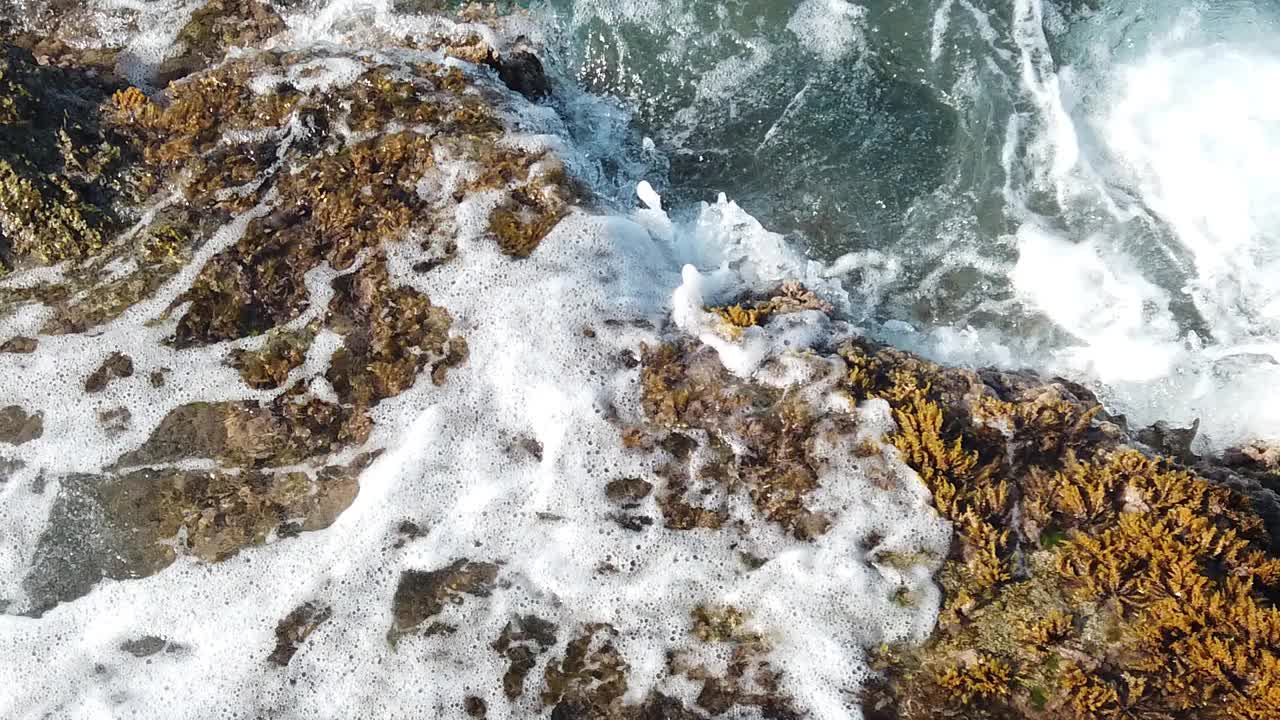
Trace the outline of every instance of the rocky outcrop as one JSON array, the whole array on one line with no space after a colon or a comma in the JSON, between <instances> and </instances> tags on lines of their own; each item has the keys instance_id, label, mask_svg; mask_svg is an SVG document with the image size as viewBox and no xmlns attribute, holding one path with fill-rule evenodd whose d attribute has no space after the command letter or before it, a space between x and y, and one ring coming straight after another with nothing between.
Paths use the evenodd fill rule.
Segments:
<instances>
[{"instance_id":1,"label":"rocky outcrop","mask_svg":"<svg viewBox=\"0 0 1280 720\"><path fill-rule=\"evenodd\" d=\"M240 371L247 390L272 390L272 400L188 403L169 412L142 446L121 456L107 475L63 478L47 534L41 539L26 587L35 614L83 594L100 578L133 578L155 573L184 552L213 563L248 545L327 526L353 500L367 455L353 462L336 456L368 440L370 409L420 380L441 384L468 353L448 311L388 273L388 248L412 242L423 273L451 259L447 229L464 194L491 191L510 198L493 217L493 242L512 256L527 256L569 207L575 193L554 159L497 143L506 127L499 113L503 95L479 69L471 74L430 62L392 63L322 54L250 52L222 62L227 46L252 45L282 28L263 4L213 2L195 14L183 33L182 73L159 95L39 64L29 53L7 45L0 63L0 186L0 272L63 263L66 273L55 281L0 288L0 314L36 300L53 310L42 333L81 333L113 321L195 262L191 285L172 301L172 347L179 350L262 336L261 343L230 349L226 362ZM85 393L97 394L135 372L131 356L114 351L82 381ZM0 441L16 444L41 436L41 417L14 406L0 418ZM301 368L318 332L341 337L341 345L318 368ZM462 188L445 192L437 164L474 168ZM307 83L329 62L357 64L357 76ZM131 414L123 408L102 413L103 426L126 430ZM213 463L211 473L167 469L184 460ZM281 78L268 92L252 87L254 78L273 71ZM18 338L5 343L6 352L29 352L37 341ZM333 275L318 292L308 278L321 266ZM247 27L239 21L245 13L263 21Z\"/></svg>"},{"instance_id":2,"label":"rocky outcrop","mask_svg":"<svg viewBox=\"0 0 1280 720\"><path fill-rule=\"evenodd\" d=\"M5 48L0 64L0 267L29 281L0 285L0 317L39 305L37 336L7 335L0 353L37 357L61 336L110 331L118 321L156 333L170 357L215 352L237 399L187 394L101 471L31 480L32 494L50 492L48 525L34 542L21 612L35 616L82 597L102 581L147 578L185 557L202 568L305 533L329 532L360 494L362 474L380 455L377 414L420 383L452 388L469 356L467 322L410 281L457 261L456 226L462 205L480 195L493 202L479 222L488 249L505 263L526 263L583 196L555 154L510 141L511 103L545 99L552 90L542 63L527 44L495 49L471 34L423 44L442 56L262 49L285 26L274 6L254 0L211 0L180 31L181 50L147 88L128 86L50 43ZM875 493L925 485L932 508L954 531L949 548L905 549L870 531L841 552L883 577L921 576L891 587L894 608L927 608L932 569L943 595L939 624L925 642L866 647L880 674L856 700L872 720L948 717L1013 719L1160 718L1259 720L1280 716L1280 453L1259 444L1207 459L1191 452L1195 428L1130 428L1078 383L1028 372L948 368L860 337L815 293L791 281L705 309L716 340L728 343L808 319L823 335L805 347L777 351L759 373L732 373L708 339L653 325L614 363L628 374L635 415L599 408L617 432L613 445L652 472L598 473L574 480L598 495L609 530L631 539L652 532L729 539L736 571L748 577L779 562L732 543L746 525L807 549L821 545L858 497L834 508L825 494L855 469ZM518 580L499 556L477 546L394 572L375 633L399 653L466 632L457 612L494 613L499 624L472 649L497 670L484 687L458 688L456 713L485 718L496 700L562 720L738 717L804 718L813 710L774 657L780 638L754 626L751 607L712 601L679 612L685 632L655 667L639 668L617 617L564 623L493 599ZM75 378L102 425L121 435L136 421L122 399L131 383L185 390L196 382L131 353L103 348ZM273 611L274 641L258 657L275 672L289 672L350 608L304 597ZM12 452L41 439L51 418L28 406L0 406L0 452ZM517 433L504 449L510 462L555 465L556 447ZM135 659L184 654L184 644L145 634L112 648ZM431 544L433 529L405 522L385 558ZM859 409L884 408L894 429L874 434ZM611 559L590 570L601 584L623 572ZM0 486L26 466L0 454ZM641 670L667 685L635 693ZM148 303L155 306L141 319L125 314Z\"/></svg>"}]
</instances>

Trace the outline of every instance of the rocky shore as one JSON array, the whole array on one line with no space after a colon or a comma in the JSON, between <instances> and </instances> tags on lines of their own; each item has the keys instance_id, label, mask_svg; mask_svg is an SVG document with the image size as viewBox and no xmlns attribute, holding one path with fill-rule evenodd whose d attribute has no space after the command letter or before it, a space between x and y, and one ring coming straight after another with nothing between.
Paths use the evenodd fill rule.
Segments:
<instances>
[{"instance_id":1,"label":"rocky shore","mask_svg":"<svg viewBox=\"0 0 1280 720\"><path fill-rule=\"evenodd\" d=\"M384 406L397 397L469 382L472 353L502 354L502 347L477 346L481 317L424 291L444 271L466 283L471 242L484 242L511 267L528 269L558 224L603 210L556 144L511 140L553 96L552 83L528 42L479 29L493 11L474 5L439 20L440 34L382 35L370 50L291 42L287 10L254 0L211 0L192 13L147 82L126 74L122 47L95 43L82 20L91 3L32 6L22 27L0 22L0 373L33 373L78 353L50 393L76 394L76 403L43 406L0 389L0 492L44 498L26 541L15 535L22 577L0 594L0 607L17 622L44 623L107 584L137 582L180 566L212 566L326 532L367 490L367 469L401 448ZM746 584L787 560L781 550L856 537L849 561L884 584L887 603L905 618L937 615L929 630L868 630L848 652L874 672L844 682L848 703L869 718L1162 718L1266 720L1280 716L1280 453L1262 445L1201 458L1190 451L1195 429L1131 427L1079 383L1026 371L949 368L862 338L821 291L798 278L741 288L699 306L699 333L678 322L603 314L575 330L581 342L614 343L599 362L622 378L615 400L598 413L616 454L640 472L602 471L572 480L618 537L702 537L736 548L732 575ZM742 593L698 599L668 622L683 628L654 668L629 655L626 626L589 606L553 617L488 604L521 580L492 547L468 555L394 565L394 588L379 611L390 623L353 625L394 654L418 658L468 631L452 612L479 612L500 631L462 652L486 655L487 684L443 687L439 717L510 717L536 711L557 718L827 717L782 653L787 630ZM315 597L276 617L272 651L252 662L286 670L350 610ZM547 466L561 451L533 435L508 437L495 462ZM139 633L118 647L133 658L198 653L189 639ZM804 326L805 343L775 344L749 372L725 368L723 348L794 336ZM398 519L386 553L431 547L438 529ZM100 463L64 459L75 435L117 451ZM929 514L906 540L891 520L918 501ZM620 560L588 568L600 584L630 582ZM574 511L552 499L535 522L576 523ZM849 518L882 507L885 525ZM735 541L765 532L775 545ZM34 702L26 710L71 713Z\"/></svg>"}]
</instances>

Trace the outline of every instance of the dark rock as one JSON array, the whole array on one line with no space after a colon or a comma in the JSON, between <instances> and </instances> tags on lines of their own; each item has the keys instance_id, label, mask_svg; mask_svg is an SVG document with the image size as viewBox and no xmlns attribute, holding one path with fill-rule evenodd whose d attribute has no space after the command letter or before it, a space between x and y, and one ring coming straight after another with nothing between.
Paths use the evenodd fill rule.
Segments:
<instances>
[{"instance_id":1,"label":"dark rock","mask_svg":"<svg viewBox=\"0 0 1280 720\"><path fill-rule=\"evenodd\" d=\"M652 517L641 515L616 515L612 517L617 524L624 529L637 532L645 529L653 525L654 521Z\"/></svg>"},{"instance_id":2,"label":"dark rock","mask_svg":"<svg viewBox=\"0 0 1280 720\"><path fill-rule=\"evenodd\" d=\"M505 696L513 700L523 695L525 679L534 667L538 656L545 652L556 643L556 628L552 623L532 615L523 615L507 623L497 640L492 644L492 648L508 659L508 668L502 679Z\"/></svg>"},{"instance_id":3,"label":"dark rock","mask_svg":"<svg viewBox=\"0 0 1280 720\"><path fill-rule=\"evenodd\" d=\"M39 412L29 414L21 407L13 405L0 408L0 443L19 445L40 438L43 434L43 414Z\"/></svg>"},{"instance_id":4,"label":"dark rock","mask_svg":"<svg viewBox=\"0 0 1280 720\"><path fill-rule=\"evenodd\" d=\"M464 594L476 597L488 597L495 584L498 568L496 564L460 559L445 567L431 571L410 570L402 574L393 598L393 624L388 636L393 642L400 636L412 631L444 610L446 604L456 604L462 602Z\"/></svg>"},{"instance_id":5,"label":"dark rock","mask_svg":"<svg viewBox=\"0 0 1280 720\"><path fill-rule=\"evenodd\" d=\"M129 428L131 420L131 414L127 407L117 407L98 412L98 418L99 422L106 431L109 436L115 436L125 431Z\"/></svg>"},{"instance_id":6,"label":"dark rock","mask_svg":"<svg viewBox=\"0 0 1280 720\"><path fill-rule=\"evenodd\" d=\"M178 33L177 40L183 44L185 50L179 55L167 60L157 69L154 81L158 87L162 87L220 61L231 47L258 47L264 41L285 29L285 24L269 3L258 0L208 0L204 6L194 12L186 24Z\"/></svg>"},{"instance_id":7,"label":"dark rock","mask_svg":"<svg viewBox=\"0 0 1280 720\"><path fill-rule=\"evenodd\" d=\"M487 717L487 704L482 698L472 695L468 695L464 700L463 705L464 711L469 717L476 718L483 718Z\"/></svg>"},{"instance_id":8,"label":"dark rock","mask_svg":"<svg viewBox=\"0 0 1280 720\"><path fill-rule=\"evenodd\" d=\"M300 647L317 628L332 617L332 608L323 607L307 602L295 609L279 622L275 631L277 640L275 648L268 658L268 662L281 667L287 666Z\"/></svg>"},{"instance_id":9,"label":"dark rock","mask_svg":"<svg viewBox=\"0 0 1280 720\"><path fill-rule=\"evenodd\" d=\"M525 47L519 45L499 55L490 55L485 64L494 69L503 83L528 99L535 101L549 97L552 91L552 86L542 63L536 55Z\"/></svg>"},{"instance_id":10,"label":"dark rock","mask_svg":"<svg viewBox=\"0 0 1280 720\"><path fill-rule=\"evenodd\" d=\"M84 388L87 393L94 393L102 391L112 380L132 377L134 370L133 362L130 356L117 352L112 352L102 363L86 380Z\"/></svg>"},{"instance_id":11,"label":"dark rock","mask_svg":"<svg viewBox=\"0 0 1280 720\"><path fill-rule=\"evenodd\" d=\"M38 615L60 603L81 597L103 578L120 579L147 577L169 566L182 551L208 563L232 557L245 547L262 543L276 530L281 537L326 528L352 503L358 490L358 473L372 458L365 454L349 466L324 467L315 473L246 471L233 473L148 469L114 475L70 475L61 480L48 525L37 543L30 571L22 583L29 600L28 614ZM177 535L186 541L174 544Z\"/></svg>"},{"instance_id":12,"label":"dark rock","mask_svg":"<svg viewBox=\"0 0 1280 720\"><path fill-rule=\"evenodd\" d=\"M120 643L120 650L127 652L134 657L150 657L159 651L176 652L183 650L182 644L170 642L155 635L142 635L142 637Z\"/></svg>"},{"instance_id":13,"label":"dark rock","mask_svg":"<svg viewBox=\"0 0 1280 720\"><path fill-rule=\"evenodd\" d=\"M1191 449L1192 444L1196 436L1200 422L1198 418L1189 428L1176 428L1164 421L1160 421L1146 428L1139 430L1136 434L1136 439L1159 453L1167 455L1186 465L1193 465L1199 458Z\"/></svg>"},{"instance_id":14,"label":"dark rock","mask_svg":"<svg viewBox=\"0 0 1280 720\"><path fill-rule=\"evenodd\" d=\"M7 458L0 455L0 485L7 483L14 473L26 466L22 461L12 458Z\"/></svg>"},{"instance_id":15,"label":"dark rock","mask_svg":"<svg viewBox=\"0 0 1280 720\"><path fill-rule=\"evenodd\" d=\"M627 507L633 507L650 494L653 488L652 483L636 478L621 478L610 481L606 486L606 495L609 500Z\"/></svg>"},{"instance_id":16,"label":"dark rock","mask_svg":"<svg viewBox=\"0 0 1280 720\"><path fill-rule=\"evenodd\" d=\"M20 336L16 336L0 344L0 353L27 354L34 352L38 346L38 341L34 338Z\"/></svg>"}]
</instances>

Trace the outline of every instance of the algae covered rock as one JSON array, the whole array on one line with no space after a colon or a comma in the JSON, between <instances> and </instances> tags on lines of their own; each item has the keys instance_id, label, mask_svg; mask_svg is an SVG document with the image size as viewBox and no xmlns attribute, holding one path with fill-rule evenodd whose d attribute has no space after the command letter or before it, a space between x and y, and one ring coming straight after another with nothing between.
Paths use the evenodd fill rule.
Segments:
<instances>
[{"instance_id":1,"label":"algae covered rock","mask_svg":"<svg viewBox=\"0 0 1280 720\"><path fill-rule=\"evenodd\" d=\"M1258 720L1280 716L1280 458L1272 447L1247 445L1216 459L1190 453L1194 428L1131 429L1079 383L1026 371L949 368L862 338L819 287L778 279L696 306L696 329L668 305L674 248L655 206L628 219L587 217L559 127L547 69L527 41L491 44L492 7L467 6L407 39L371 20L352 46L299 42L289 3L213 0L192 8L151 81L128 85L46 42L40 55L6 46L0 65L0 299L0 361L14 380L0 404L0 486L25 512L5 512L22 543L0 606L39 633L79 638L67 676L93 675L61 696L25 675L35 707L56 715L76 695L127 703L161 685L126 664L173 663L179 678L212 659L231 668L212 691L218 703L247 687L264 717L306 713L320 697L330 712L364 711L454 717L548 717L564 720L887 718L1197 718ZM76 622L120 598L142 605L114 631ZM213 622L244 624L245 646L204 631ZM432 14L442 2L399 3Z\"/></svg>"},{"instance_id":2,"label":"algae covered rock","mask_svg":"<svg viewBox=\"0 0 1280 720\"><path fill-rule=\"evenodd\" d=\"M112 323L147 300L173 331L167 339L176 359L229 341L237 346L218 352L243 380L246 400L189 401L168 410L140 444L122 453L104 475L78 474L60 479L49 530L42 537L25 587L35 614L83 594L101 578L137 578L157 572L183 553L214 563L247 546L328 526L357 494L356 476L374 454L350 455L371 435L373 407L424 380L439 385L468 354L450 313L390 270L392 251L446 263L452 251L451 215L466 192L516 196L558 219L567 212L571 191L553 159L495 142L505 130L496 104L502 96L484 76L424 60L396 63L355 56L247 52L221 63L221 51L203 54L198 64L219 63L172 82L161 96L85 83L98 94L45 96L42 74L54 73L11 49L5 67L6 111L0 130L0 158L21 171L11 203L0 202L6 266L72 261L67 280L0 290L10 310L37 302L53 310L42 332L71 335ZM183 31L193 47L214 34L214 45L251 44L280 29L268 21L261 31L237 27L237 12L257 13L258 3L236 3L225 13L212 3L192 18L209 32ZM131 355L116 349L82 380L85 393L124 394L136 369ZM1 439L17 444L40 436L40 416L14 406ZM126 437L141 414L125 406L100 410L97 418L112 437ZM84 123L71 146L47 117L70 101ZM93 159L76 149L88 137L112 138L112 157ZM131 200L153 193L152 206L116 204L115 181L127 177ZM162 304L152 298L179 274L190 283ZM526 255L555 222L538 221L536 233L522 235ZM333 63L358 72L314 82ZM307 364L312 345L323 332L329 349ZM265 91L253 83L269 72L280 78ZM153 370L151 387L169 387L164 374ZM177 468L191 462L212 464L208 472ZM39 142L18 143L18 128ZM27 351L26 343L12 340L10 350ZM142 219L133 226L121 222L128 214Z\"/></svg>"},{"instance_id":3,"label":"algae covered rock","mask_svg":"<svg viewBox=\"0 0 1280 720\"><path fill-rule=\"evenodd\" d=\"M937 633L921 648L883 648L884 683L870 694L866 706L873 717L924 718L945 714L978 718L1074 718L1119 717L1263 718L1280 711L1276 688L1280 613L1274 603L1280 564L1272 534L1260 515L1275 498L1207 480L1171 458L1148 454L1102 414L1096 400L1076 386L1055 381L1004 383L1000 375L950 370L884 350L851 344L840 351L856 367L851 392L889 399L901 430L893 441L933 491L937 508L955 524L958 543L940 577L947 597Z\"/></svg>"},{"instance_id":4,"label":"algae covered rock","mask_svg":"<svg viewBox=\"0 0 1280 720\"><path fill-rule=\"evenodd\" d=\"M108 235L121 227L114 199L125 189L120 173L123 151L109 132L102 128L96 108L111 91L111 85L79 73L38 65L30 53L10 45L0 45L0 273L23 266L89 258L104 249Z\"/></svg>"},{"instance_id":5,"label":"algae covered rock","mask_svg":"<svg viewBox=\"0 0 1280 720\"><path fill-rule=\"evenodd\" d=\"M198 472L171 470L135 470L108 476L72 476L64 479L51 512L50 529L39 539L30 574L22 581L30 599L30 612L37 614L87 593L103 577L118 580L145 577L170 566L181 552L209 563L231 557L245 547L273 538L326 528L352 503L358 491L358 474L371 458L363 458L348 466L327 467L313 472Z\"/></svg>"},{"instance_id":6,"label":"algae covered rock","mask_svg":"<svg viewBox=\"0 0 1280 720\"><path fill-rule=\"evenodd\" d=\"M43 416L40 412L31 413L16 405L0 407L0 443L6 443L12 445L20 445L40 438L43 433Z\"/></svg>"},{"instance_id":7,"label":"algae covered rock","mask_svg":"<svg viewBox=\"0 0 1280 720\"><path fill-rule=\"evenodd\" d=\"M869 718L1265 718L1277 714L1280 555L1275 538L1275 498L1263 483L1266 453L1257 449L1236 450L1217 462L1178 452L1190 439L1169 442L1170 430L1129 433L1122 418L1109 416L1089 391L1069 381L1030 373L947 368L875 343L836 334L799 363L824 368L799 387L836 387L853 402L886 401L898 428L888 440L931 490L933 504L955 529L954 545L938 576L945 596L937 630L924 645L886 644L875 656L881 676L863 695L863 712ZM645 411L654 426L628 429L625 440L640 449L669 444L672 430L684 438L674 457L718 458L695 474L681 468L675 475L745 485L762 514L803 535L820 536L825 527L805 513L806 498L817 489L813 441L833 428L822 423L822 408L794 384L782 392L724 371L712 347L683 339L642 354ZM723 323L724 336L734 340L744 328L769 325L772 307L761 299L708 310ZM725 519L708 516L705 521L677 521L677 526L719 527ZM716 685L707 684L698 705L711 711ZM670 524L678 501L660 502ZM872 553L883 563L897 563L898 553ZM716 624L701 620L705 635L717 634ZM708 511L685 507L677 518ZM715 451L716 442L726 442L734 451Z\"/></svg>"},{"instance_id":8,"label":"algae covered rock","mask_svg":"<svg viewBox=\"0 0 1280 720\"><path fill-rule=\"evenodd\" d=\"M463 602L466 596L485 598L493 589L499 570L496 564L459 559L445 567L430 571L409 571L401 575L393 600L393 624L388 636L393 641L401 635L413 631L442 612L447 604L457 604ZM433 622L422 631L428 634L448 633L452 628L447 623Z\"/></svg>"}]
</instances>

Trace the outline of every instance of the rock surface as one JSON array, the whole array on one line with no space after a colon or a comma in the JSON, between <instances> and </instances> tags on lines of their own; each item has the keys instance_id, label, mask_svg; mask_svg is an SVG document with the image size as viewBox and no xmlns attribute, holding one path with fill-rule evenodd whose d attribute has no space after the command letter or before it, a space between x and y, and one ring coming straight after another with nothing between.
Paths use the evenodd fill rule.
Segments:
<instances>
[{"instance_id":1,"label":"rock surface","mask_svg":"<svg viewBox=\"0 0 1280 720\"><path fill-rule=\"evenodd\" d=\"M115 49L77 50L63 41L77 9L42 4L20 28L0 28L0 274L0 319L26 324L0 344L0 358L17 364L57 353L66 339L122 330L160 339L161 349L99 351L68 384L81 389L108 437L138 437L97 472L28 473L26 452L55 418L0 398L0 486L47 497L47 522L31 541L21 598L5 599L4 610L34 616L72 611L87 594L185 567L211 567L306 533L323 535L361 498L370 464L410 443L390 440L382 411L412 389L464 383L472 325L403 277L435 273L457 260L460 207L479 196L492 201L481 231L507 264L530 262L550 233L588 199L555 152L511 137L515 104L551 97L549 76L531 45L493 48L472 31L446 34L400 55L274 44L287 27L279 7L256 0L210 0L178 32L180 51L156 67L148 87L127 84L111 71ZM854 472L892 499L926 487L929 505L955 531L945 551L893 540L888 527L863 532L847 561L878 577L901 578L889 600L902 609L928 608L933 577L943 592L937 626L926 639L904 631L847 652L870 656L878 675L849 701L869 718L1194 718L1262 720L1280 716L1280 451L1258 444L1206 459L1189 451L1196 428L1129 428L1079 384L1030 372L947 368L859 337L816 292L789 281L705 309L716 341L638 322L628 352L612 359L636 402L596 409L617 431L607 442L648 472L575 478L597 495L610 526L625 537L729 538L738 577L758 578L789 560L733 541L763 532L778 546L815 550L843 531L838 483ZM456 687L448 718L524 712L558 718L814 717L813 701L777 659L784 633L763 631L751 608L708 599L676 618L685 632L657 662L642 663L618 616L560 622L499 601L505 589L523 581L489 547L443 557L431 552L437 529L403 521L385 557L413 556L377 611L308 600L274 616L273 643L254 660L290 673L343 617L372 612L394 655L431 654L477 615L501 628L471 650L496 669L482 687ZM722 361L720 346L806 322L822 330L806 346L777 352L753 375L734 374ZM140 634L112 647L133 658L181 656L191 649L176 639ZM555 464L559 447L516 435L502 451L505 463ZM213 351L209 385L160 362ZM150 421L133 395L145 386L174 402ZM627 569L606 561L591 571L602 588ZM870 432L876 407L893 421L888 434ZM537 513L550 529L566 519L553 504Z\"/></svg>"}]
</instances>

